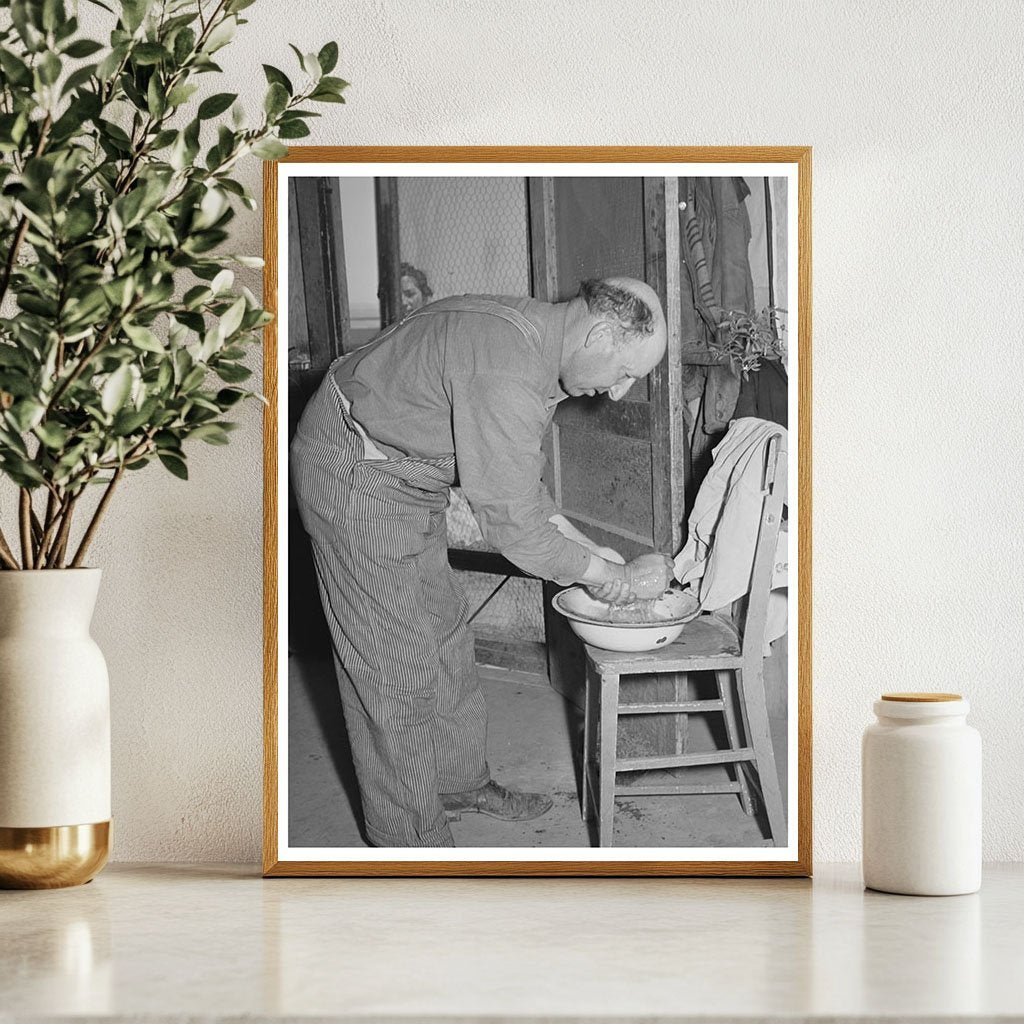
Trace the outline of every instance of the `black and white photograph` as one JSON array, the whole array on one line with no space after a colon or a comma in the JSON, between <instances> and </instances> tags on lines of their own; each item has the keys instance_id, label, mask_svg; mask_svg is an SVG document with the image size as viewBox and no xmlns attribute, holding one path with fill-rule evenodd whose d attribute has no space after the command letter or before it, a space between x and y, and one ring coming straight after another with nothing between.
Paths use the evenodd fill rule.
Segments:
<instances>
[{"instance_id":1,"label":"black and white photograph","mask_svg":"<svg viewBox=\"0 0 1024 1024\"><path fill-rule=\"evenodd\" d=\"M387 874L387 866L521 864L534 874L553 864L641 874L644 864L797 873L809 838L798 812L808 708L800 706L798 585L799 523L799 162L540 163L419 163L304 160L299 148L275 167L277 262L277 517L277 653L273 689L271 866Z\"/></svg>"}]
</instances>

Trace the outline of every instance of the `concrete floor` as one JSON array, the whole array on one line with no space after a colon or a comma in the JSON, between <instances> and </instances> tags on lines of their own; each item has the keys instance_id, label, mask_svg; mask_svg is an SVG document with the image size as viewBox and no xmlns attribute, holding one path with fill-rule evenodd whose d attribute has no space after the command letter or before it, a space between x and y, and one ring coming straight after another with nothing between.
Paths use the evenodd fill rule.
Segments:
<instances>
[{"instance_id":1,"label":"concrete floor","mask_svg":"<svg viewBox=\"0 0 1024 1024\"><path fill-rule=\"evenodd\" d=\"M503 822L478 814L467 814L450 825L459 847L586 847L592 845L580 813L577 760L581 746L582 714L552 689L546 678L482 667L479 674L489 710L488 759L494 779L512 787L551 794L555 805L545 816L528 822ZM331 661L320 657L291 655L289 667L289 845L344 848L367 845L360 832L358 795ZM757 820L744 814L736 794L619 798L616 802L614 845L622 847L766 847ZM715 743L699 716L691 716L690 750L713 749ZM687 769L686 782L725 778L725 766ZM784 743L775 745L785 794L786 760ZM645 783L664 781L669 773L646 773Z\"/></svg>"}]
</instances>

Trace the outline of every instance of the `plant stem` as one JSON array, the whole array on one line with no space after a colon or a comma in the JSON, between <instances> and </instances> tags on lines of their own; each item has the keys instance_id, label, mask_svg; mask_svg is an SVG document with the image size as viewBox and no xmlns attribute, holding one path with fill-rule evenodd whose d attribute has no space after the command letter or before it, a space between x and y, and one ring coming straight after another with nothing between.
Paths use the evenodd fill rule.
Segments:
<instances>
[{"instance_id":1,"label":"plant stem","mask_svg":"<svg viewBox=\"0 0 1024 1024\"><path fill-rule=\"evenodd\" d=\"M18 223L7 257L0 281L0 302L2 302L7 290L17 255L19 249L27 232L28 222L27 218L23 216Z\"/></svg>"},{"instance_id":2,"label":"plant stem","mask_svg":"<svg viewBox=\"0 0 1024 1024\"><path fill-rule=\"evenodd\" d=\"M47 511L44 523L44 533L39 543L36 560L37 565L45 565L48 557L49 551L61 521L61 517L64 507L64 503L59 497L57 491L53 489L48 496Z\"/></svg>"},{"instance_id":3,"label":"plant stem","mask_svg":"<svg viewBox=\"0 0 1024 1024\"><path fill-rule=\"evenodd\" d=\"M20 506L19 511L20 533L22 552L22 568L28 570L35 568L31 537L31 516L32 512L31 501L31 494L29 489L22 487L20 491Z\"/></svg>"},{"instance_id":4,"label":"plant stem","mask_svg":"<svg viewBox=\"0 0 1024 1024\"><path fill-rule=\"evenodd\" d=\"M1 529L0 532L0 562L3 562L6 568L15 570L19 569L18 563L14 556Z\"/></svg>"},{"instance_id":5,"label":"plant stem","mask_svg":"<svg viewBox=\"0 0 1024 1024\"><path fill-rule=\"evenodd\" d=\"M75 505L81 490L69 499L65 505L60 517L60 528L46 563L45 568L60 568L67 545Z\"/></svg>"},{"instance_id":6,"label":"plant stem","mask_svg":"<svg viewBox=\"0 0 1024 1024\"><path fill-rule=\"evenodd\" d=\"M122 321L138 306L140 300L137 296L122 313L111 321L92 347L79 358L72 372L66 376L48 401L46 415L52 410L71 384L81 376L89 362L106 344Z\"/></svg>"},{"instance_id":7,"label":"plant stem","mask_svg":"<svg viewBox=\"0 0 1024 1024\"><path fill-rule=\"evenodd\" d=\"M4 269L0 278L0 303L2 303L7 291L16 260L17 254L27 232L28 218L23 216L19 222L6 259ZM39 138L32 157L40 156L46 144L52 123L52 115L48 112L41 126Z\"/></svg>"},{"instance_id":8,"label":"plant stem","mask_svg":"<svg viewBox=\"0 0 1024 1024\"><path fill-rule=\"evenodd\" d=\"M80 567L87 551L95 535L97 529L124 471L124 466L120 465L111 480L110 480L81 541L71 564L72 568Z\"/></svg>"}]
</instances>

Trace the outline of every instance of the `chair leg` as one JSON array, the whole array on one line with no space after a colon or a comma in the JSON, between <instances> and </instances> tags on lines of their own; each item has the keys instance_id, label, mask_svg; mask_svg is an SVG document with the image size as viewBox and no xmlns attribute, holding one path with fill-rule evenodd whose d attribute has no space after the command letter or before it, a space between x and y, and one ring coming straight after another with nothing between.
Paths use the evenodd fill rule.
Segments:
<instances>
[{"instance_id":1,"label":"chair leg","mask_svg":"<svg viewBox=\"0 0 1024 1024\"><path fill-rule=\"evenodd\" d=\"M581 785L581 812L584 823L589 825L593 804L593 797L590 787L590 767L595 761L595 738L593 704L595 699L595 692L600 692L600 680L589 660L586 667L584 702L584 728Z\"/></svg>"},{"instance_id":2,"label":"chair leg","mask_svg":"<svg viewBox=\"0 0 1024 1024\"><path fill-rule=\"evenodd\" d=\"M735 705L732 692L732 672L728 670L719 670L715 672L720 697L724 705L724 717L728 740L730 749L737 749L742 745L740 741ZM754 808L745 772L741 763L733 762L731 767L734 777L740 788L739 797L744 812L748 815L753 814Z\"/></svg>"},{"instance_id":3,"label":"chair leg","mask_svg":"<svg viewBox=\"0 0 1024 1024\"><path fill-rule=\"evenodd\" d=\"M767 713L764 683L763 662L758 651L756 663L739 671L738 680L748 742L754 752L756 769L769 826L770 838L775 846L785 845L787 835L785 815Z\"/></svg>"},{"instance_id":4,"label":"chair leg","mask_svg":"<svg viewBox=\"0 0 1024 1024\"><path fill-rule=\"evenodd\" d=\"M600 676L600 732L598 838L600 847L612 846L613 841L614 792L616 780L617 736L619 689L619 676L615 672Z\"/></svg>"}]
</instances>

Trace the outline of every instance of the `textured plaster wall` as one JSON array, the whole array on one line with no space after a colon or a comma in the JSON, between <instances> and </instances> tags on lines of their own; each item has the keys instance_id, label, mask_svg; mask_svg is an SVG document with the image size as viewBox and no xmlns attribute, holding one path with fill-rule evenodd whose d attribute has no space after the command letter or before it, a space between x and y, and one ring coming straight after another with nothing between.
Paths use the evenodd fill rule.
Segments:
<instances>
[{"instance_id":1,"label":"textured plaster wall","mask_svg":"<svg viewBox=\"0 0 1024 1024\"><path fill-rule=\"evenodd\" d=\"M322 144L808 144L814 146L814 626L815 852L823 860L859 857L859 736L877 692L892 688L958 689L970 697L986 747L986 856L998 859L1024 858L1024 789L1021 486L1022 242L1022 25L1019 3L750 2L464 2L259 0L235 43L223 53L224 81L255 107L262 93L261 61L289 66L288 40L307 50L335 38L343 50L340 72L354 83L348 106L329 108L309 141ZM258 859L260 832L261 708L260 423L254 406L231 448L197 451L189 485L154 470L130 481L94 557L107 571L94 633L108 655L113 688L115 856L120 859ZM236 250L259 251L259 219L239 218Z\"/></svg>"}]
</instances>

